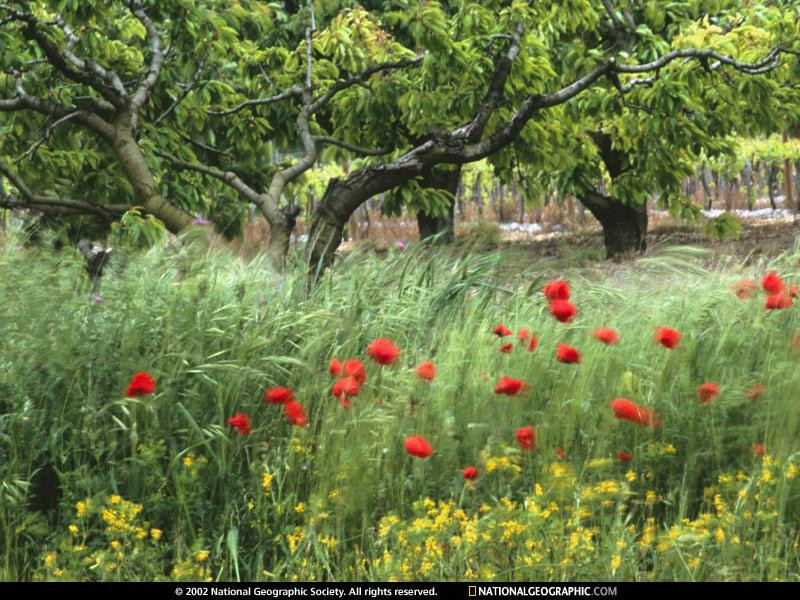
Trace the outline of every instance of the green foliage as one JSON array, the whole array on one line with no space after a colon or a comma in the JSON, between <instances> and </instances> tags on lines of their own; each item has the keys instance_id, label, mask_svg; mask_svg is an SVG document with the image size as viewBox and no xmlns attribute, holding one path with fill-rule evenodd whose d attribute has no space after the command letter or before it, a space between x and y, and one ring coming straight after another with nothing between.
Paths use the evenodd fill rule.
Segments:
<instances>
[{"instance_id":1,"label":"green foliage","mask_svg":"<svg viewBox=\"0 0 800 600\"><path fill-rule=\"evenodd\" d=\"M722 240L738 239L741 234L742 224L741 220L729 212L724 212L719 216L710 220L702 226L702 230L704 234L713 239Z\"/></svg>"},{"instance_id":2,"label":"green foliage","mask_svg":"<svg viewBox=\"0 0 800 600\"><path fill-rule=\"evenodd\" d=\"M109 241L112 245L120 248L133 249L147 248L162 242L166 239L168 233L163 223L150 214L142 215L141 207L132 207L121 217L119 221L112 224Z\"/></svg>"}]
</instances>

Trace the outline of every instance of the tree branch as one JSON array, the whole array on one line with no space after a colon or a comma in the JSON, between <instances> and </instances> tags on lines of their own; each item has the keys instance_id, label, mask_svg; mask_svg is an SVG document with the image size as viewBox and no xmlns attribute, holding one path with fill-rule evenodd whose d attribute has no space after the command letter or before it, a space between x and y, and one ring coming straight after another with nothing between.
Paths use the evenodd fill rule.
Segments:
<instances>
[{"instance_id":1,"label":"tree branch","mask_svg":"<svg viewBox=\"0 0 800 600\"><path fill-rule=\"evenodd\" d=\"M177 169L197 172L217 179L225 183L233 188L249 201L255 203L258 201L259 193L249 186L232 171L223 171L203 164L190 162L182 160L167 152L156 150L155 153L168 161Z\"/></svg>"},{"instance_id":2,"label":"tree branch","mask_svg":"<svg viewBox=\"0 0 800 600\"><path fill-rule=\"evenodd\" d=\"M63 123L73 119L79 116L81 112L80 109L67 114L48 125L42 137L36 142L18 159L14 162L18 164L26 158L35 154L39 147L47 141L57 126Z\"/></svg>"},{"instance_id":3,"label":"tree branch","mask_svg":"<svg viewBox=\"0 0 800 600\"><path fill-rule=\"evenodd\" d=\"M207 111L208 115L219 116L224 116L237 113L246 108L256 106L266 105L281 101L288 98L301 97L303 89L295 85L288 90L267 98L259 99L253 99L245 101L230 109L219 111Z\"/></svg>"},{"instance_id":4,"label":"tree branch","mask_svg":"<svg viewBox=\"0 0 800 600\"><path fill-rule=\"evenodd\" d=\"M145 12L141 0L129 0L129 7L131 11L144 26L147 32L149 45L152 52L152 56L147 75L138 87L132 98L131 104L135 113L146 102L160 74L161 69L163 65L164 57L160 36L153 22Z\"/></svg>"},{"instance_id":5,"label":"tree branch","mask_svg":"<svg viewBox=\"0 0 800 600\"><path fill-rule=\"evenodd\" d=\"M510 73L511 67L520 50L521 38L524 32L524 23L520 22L511 37L511 44L506 54L498 60L487 94L478 108L472 121L464 128L463 132L459 132L469 143L479 140L489 119L502 101L505 84Z\"/></svg>"},{"instance_id":6,"label":"tree branch","mask_svg":"<svg viewBox=\"0 0 800 600\"><path fill-rule=\"evenodd\" d=\"M356 154L367 156L377 156L389 153L393 151L395 147L393 139L390 144L382 148L374 149L370 149L351 144L337 139L330 136L316 135L312 137L315 142L338 146L346 149Z\"/></svg>"},{"instance_id":7,"label":"tree branch","mask_svg":"<svg viewBox=\"0 0 800 600\"><path fill-rule=\"evenodd\" d=\"M208 54L206 54L200 62L194 75L191 80L181 91L167 109L158 116L154 122L155 126L163 121L189 94L197 83L203 68L208 58Z\"/></svg>"},{"instance_id":8,"label":"tree branch","mask_svg":"<svg viewBox=\"0 0 800 600\"><path fill-rule=\"evenodd\" d=\"M0 171L11 183L17 189L25 202L19 202L7 197L0 200L0 204L6 208L19 209L34 209L50 214L92 214L110 220L123 214L128 210L129 206L121 204L113 205L92 204L87 202L66 198L42 196L34 194L21 179L4 161L0 160Z\"/></svg>"},{"instance_id":9,"label":"tree branch","mask_svg":"<svg viewBox=\"0 0 800 600\"><path fill-rule=\"evenodd\" d=\"M414 58L395 62L386 62L375 65L366 69L362 72L347 79L334 83L325 94L313 100L310 106L310 114L313 114L328 103L338 92L350 86L364 82L371 76L379 72L420 65L424 59L424 55L420 55Z\"/></svg>"}]
</instances>

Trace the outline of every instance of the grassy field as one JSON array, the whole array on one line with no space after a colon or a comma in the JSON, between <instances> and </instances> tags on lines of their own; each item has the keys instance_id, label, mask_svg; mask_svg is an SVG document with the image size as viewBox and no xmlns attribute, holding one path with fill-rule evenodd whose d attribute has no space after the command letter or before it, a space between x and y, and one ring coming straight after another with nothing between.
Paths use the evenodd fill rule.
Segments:
<instances>
[{"instance_id":1,"label":"grassy field","mask_svg":"<svg viewBox=\"0 0 800 600\"><path fill-rule=\"evenodd\" d=\"M223 250L193 244L117 259L94 297L77 253L41 254L7 238L0 253L0 577L4 580L800 580L800 406L798 402L800 343L797 307L767 311L760 279L773 269L788 283L800 283L799 248L746 267L713 265L702 251L678 247L611 270L530 265L522 271L503 268L508 250L457 257L411 247L379 257L357 252L343 260L308 296L300 268L278 279L262 259L245 262ZM328 371L332 358L363 360L368 376L348 409L330 393L336 379ZM551 316L542 287L555 277L569 280L578 317L563 324ZM261 401L267 388L289 387L309 418L307 427L292 425L281 406ZM380 365L366 356L367 347L377 338L391 338L402 351L394 365ZM653 412L653 418L616 419L610 401L623 397ZM156 383L155 393L128 397L125 390L136 372L148 372ZM418 434L433 447L425 459L408 454L403 441ZM526 382L515 396L494 393L501 375ZM743 278L753 279L760 288L748 299L739 299L730 286ZM654 338L657 325L683 334L673 350ZM579 364L557 361L557 344L573 346L582 354ZM613 327L621 340L608 346L592 337L598 326ZM245 435L227 423L237 412L248 415L253 430ZM716 382L720 393L704 404L698 400L698 385ZM416 366L430 359L436 367L432 382L414 375ZM535 430L535 443L525 450L516 438L523 426ZM516 336L523 327L539 338L534 352ZM514 333L501 339L491 331L501 323ZM479 471L472 481L463 476L470 465Z\"/></svg>"}]
</instances>

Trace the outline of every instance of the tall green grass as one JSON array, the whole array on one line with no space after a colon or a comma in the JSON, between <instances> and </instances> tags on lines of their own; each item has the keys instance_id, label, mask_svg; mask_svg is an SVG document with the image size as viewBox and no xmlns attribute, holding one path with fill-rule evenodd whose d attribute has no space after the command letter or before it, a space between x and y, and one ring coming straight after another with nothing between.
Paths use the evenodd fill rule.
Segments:
<instances>
[{"instance_id":1,"label":"tall green grass","mask_svg":"<svg viewBox=\"0 0 800 600\"><path fill-rule=\"evenodd\" d=\"M643 549L616 568L614 539L635 547L650 522L664 532L710 510L708 487L737 474L745 485L775 463L783 468L798 462L798 351L792 344L798 308L765 312L761 296L741 301L728 288L739 277L758 278L773 267L789 282L797 282L797 250L748 268L699 266L698 251L677 248L623 267L539 272L536 266L509 276L502 251L455 258L417 246L379 258L365 253L347 256L308 293L302 267L278 277L261 257L248 262L196 243L124 257L113 264L102 281L102 301L94 301L77 253L45 254L7 239L0 253L0 508L2 579L241 579L478 578L797 579L798 479L784 474L771 490L770 526L753 530L743 504L724 525L751 541L745 553L701 546L711 564L690 569L685 555ZM602 480L623 480L632 469L644 486L618 501L615 514L587 516L594 552L564 555L570 567L524 570L524 542L505 568L473 569L468 552L419 571L385 557L405 553L402 540L378 535L381 519L390 516L411 527L424 498L456 504L469 516L490 521L503 502L519 502L523 520L535 483L546 483L555 463L570 466L570 493L558 500L582 501L581 491ZM348 410L329 393L334 380L326 371L332 357L365 359L369 379ZM580 315L567 326L550 317L541 289L547 278L568 277ZM308 428L291 427L279 407L263 405L260 397L268 387L289 386L310 415ZM664 426L646 429L612 418L609 401L622 395L659 412ZM514 331L527 327L540 338L539 349L502 354L491 328L502 322ZM386 368L366 361L365 347L376 337L392 338L403 350L398 364ZM136 371L149 371L158 383L154 396L125 398L125 386ZM404 453L402 440L416 433L430 441L435 453L423 462ZM513 399L492 393L504 373L527 381L529 390ZM655 325L671 326L684 334L678 348L670 352L652 341ZM537 428L537 450L522 453L513 436L521 425ZM558 364L554 349L559 342L577 347L584 355L579 365ZM608 348L590 337L597 326L613 326L622 336L619 344ZM708 380L720 384L720 396L704 407L696 399L696 387ZM241 437L225 421L238 411L251 415L253 433ZM438 375L431 384L414 377L414 366L432 358ZM105 509L121 510L126 501L142 506L115 527ZM529 525L524 537L563 535L566 549L570 532ZM489 461L504 457L522 472L486 469ZM478 465L482 477L466 485L460 473L467 465ZM750 449L764 443L771 462L765 466ZM761 399L747 397L755 383L767 388ZM632 463L616 461L621 449L634 455ZM598 476L592 459L609 459ZM81 516L75 505L88 499L90 508Z\"/></svg>"}]
</instances>

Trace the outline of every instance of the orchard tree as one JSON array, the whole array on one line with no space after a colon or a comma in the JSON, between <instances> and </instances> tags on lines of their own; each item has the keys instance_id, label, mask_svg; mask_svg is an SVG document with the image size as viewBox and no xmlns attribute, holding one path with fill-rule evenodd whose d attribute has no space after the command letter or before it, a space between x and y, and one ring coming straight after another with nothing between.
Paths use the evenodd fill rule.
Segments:
<instances>
[{"instance_id":1,"label":"orchard tree","mask_svg":"<svg viewBox=\"0 0 800 600\"><path fill-rule=\"evenodd\" d=\"M175 111L174 126L183 131L198 129L193 134L227 148L225 152L207 152L188 146L182 148L180 157L162 151L157 152L176 169L202 174L229 186L244 200L257 206L270 225L268 251L277 267L282 266L289 247L290 237L300 210L296 203L282 201L285 189L316 163L324 147L339 148L341 153L329 152L329 158L353 155L381 155L391 150L391 140L374 149L361 148L330 135L330 105L351 88L358 87L367 91L377 106L395 96L402 70L417 67L423 58L395 41L370 13L359 7L345 10L333 15L317 15L311 2L295 14L286 17L296 23L305 18L306 24L296 46L272 42L260 49L265 43L262 32L246 27L246 16L232 23L232 15L226 15L227 27L233 29L227 62L215 74L216 85L229 91L211 105L198 89ZM258 150L268 142L295 149L296 153L281 164L259 164ZM269 123L271 133L267 139L254 139L251 134L240 135L256 119ZM194 115L197 109L203 109L210 118L195 121ZM322 29L317 29L317 21L328 22Z\"/></svg>"},{"instance_id":2,"label":"orchard tree","mask_svg":"<svg viewBox=\"0 0 800 600\"><path fill-rule=\"evenodd\" d=\"M316 209L311 222L310 268L312 273L329 264L341 239L342 229L352 212L371 196L403 186L419 184L432 169L463 164L487 157L506 166L516 154L526 165L536 161L558 173L558 163L575 145L576 132L595 143L594 139L573 123L576 106L568 105L574 98L592 98L605 93L605 105L592 102L596 133L605 134L618 113L613 104L628 110L628 97L649 93L672 114L681 107L674 99L655 98L656 92L669 92L685 79L693 86L716 85L709 79L716 73L728 78L733 72L751 77L750 88L762 85L763 75L785 66L784 55L796 53L796 35L784 34L786 40L761 29L750 44L744 49L729 45L723 49L670 42L678 35L657 35L644 25L637 25L630 11L616 12L610 1L557 3L451 2L446 11L433 4L414 4L401 13L385 13L385 21L413 34L415 46L428 50L411 89L398 100L397 128L404 134L390 160L373 160L343 178L332 179ZM335 121L337 133L354 143L374 140L385 128L374 126L378 117L367 100L350 102ZM619 27L656 38L647 52L632 53ZM657 2L647 2L643 14L654 17L664 9ZM629 139L659 132L651 123L650 131L630 132ZM602 135L595 136L603 148L609 144ZM798 28L789 18L783 18L781 24ZM633 172L623 163L619 176ZM692 126L702 128L702 114ZM611 140L612 151L621 149ZM646 224L638 223L641 233Z\"/></svg>"},{"instance_id":3,"label":"orchard tree","mask_svg":"<svg viewBox=\"0 0 800 600\"><path fill-rule=\"evenodd\" d=\"M92 214L109 219L118 217L126 204L137 204L162 221L168 229L176 233L192 224L193 215L163 197L143 147L141 118L162 75L169 52L157 23L160 17L170 26L200 18L189 3L171 3L169 16L161 15L154 1L146 7L143 1L99 2L20 2L0 3L0 44L4 49L0 63L0 113L11 113L1 121L0 169L19 194L10 205L35 209L48 214ZM110 172L104 186L95 176L90 190L73 183L98 170ZM83 192L87 198L72 199L63 194L64 187ZM118 201L129 189L131 197L126 203ZM119 185L122 174L127 185Z\"/></svg>"}]
</instances>

